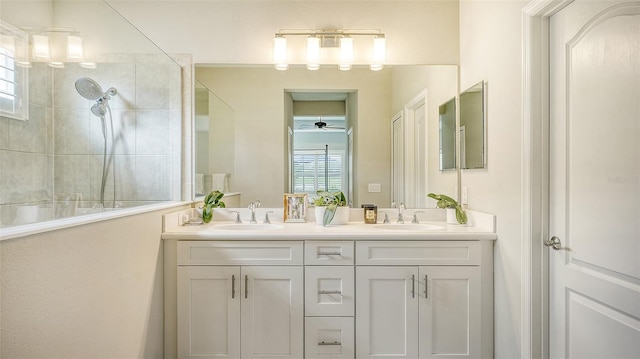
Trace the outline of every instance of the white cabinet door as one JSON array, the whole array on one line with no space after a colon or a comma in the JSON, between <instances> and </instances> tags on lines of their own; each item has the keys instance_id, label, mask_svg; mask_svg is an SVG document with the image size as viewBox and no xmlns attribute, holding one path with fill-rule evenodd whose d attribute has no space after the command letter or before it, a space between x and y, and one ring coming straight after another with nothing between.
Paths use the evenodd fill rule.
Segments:
<instances>
[{"instance_id":1,"label":"white cabinet door","mask_svg":"<svg viewBox=\"0 0 640 359\"><path fill-rule=\"evenodd\" d=\"M421 359L430 358L481 358L481 317L480 268L476 266L421 266L419 269L420 275L419 279L420 299L419 311L420 315L419 340L420 346L419 350Z\"/></svg>"},{"instance_id":2,"label":"white cabinet door","mask_svg":"<svg viewBox=\"0 0 640 359\"><path fill-rule=\"evenodd\" d=\"M188 267L180 266L178 270L178 277L177 281L178 289L178 358L217 358L240 359L240 267L216 267L210 266Z\"/></svg>"},{"instance_id":3,"label":"white cabinet door","mask_svg":"<svg viewBox=\"0 0 640 359\"><path fill-rule=\"evenodd\" d=\"M242 267L241 321L242 341L242 359L287 358L298 359L303 357L303 332L304 328L303 305L304 288L303 283L303 267L277 267L258 266L254 267Z\"/></svg>"},{"instance_id":4,"label":"white cabinet door","mask_svg":"<svg viewBox=\"0 0 640 359\"><path fill-rule=\"evenodd\" d=\"M372 267L356 267L356 358L387 358L418 358L418 267Z\"/></svg>"}]
</instances>

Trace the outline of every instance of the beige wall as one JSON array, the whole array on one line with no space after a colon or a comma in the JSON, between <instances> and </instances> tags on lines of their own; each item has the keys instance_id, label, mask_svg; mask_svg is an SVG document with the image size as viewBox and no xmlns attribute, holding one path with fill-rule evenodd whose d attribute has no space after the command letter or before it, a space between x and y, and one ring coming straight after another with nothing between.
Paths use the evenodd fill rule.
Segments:
<instances>
[{"instance_id":1,"label":"beige wall","mask_svg":"<svg viewBox=\"0 0 640 359\"><path fill-rule=\"evenodd\" d=\"M465 89L484 79L488 96L487 107L488 152L487 168L482 170L462 170L461 185L468 187L469 209L492 213L497 216L497 229L498 239L495 243L495 273L494 278L495 300L495 358L517 358L521 357L521 217L521 147L522 89L521 51L522 47L521 10L529 1L503 1L465 0L460 2L460 42L461 88Z\"/></svg>"},{"instance_id":2,"label":"beige wall","mask_svg":"<svg viewBox=\"0 0 640 359\"><path fill-rule=\"evenodd\" d=\"M282 29L380 29L387 37L387 62L393 64L448 64L457 63L459 58L458 37L458 1L443 0L425 1L268 1L236 1L106 0L117 10L164 50L170 53L192 53L196 63L239 64L272 64L272 44L275 33ZM289 48L297 47L299 51L289 51L294 63L304 63L304 36L289 38ZM356 56L356 64L363 58L368 58L368 52Z\"/></svg>"},{"instance_id":3,"label":"beige wall","mask_svg":"<svg viewBox=\"0 0 640 359\"><path fill-rule=\"evenodd\" d=\"M163 352L163 263L161 234L162 226L162 214L186 208L182 206L164 210L111 220L0 242L1 344L0 358L162 358Z\"/></svg>"}]
</instances>

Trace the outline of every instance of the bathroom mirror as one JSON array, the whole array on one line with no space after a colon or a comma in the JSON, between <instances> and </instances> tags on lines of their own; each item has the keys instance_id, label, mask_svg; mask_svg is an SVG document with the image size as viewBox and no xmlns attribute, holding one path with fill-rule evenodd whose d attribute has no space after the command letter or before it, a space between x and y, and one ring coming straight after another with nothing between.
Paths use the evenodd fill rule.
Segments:
<instances>
[{"instance_id":1,"label":"bathroom mirror","mask_svg":"<svg viewBox=\"0 0 640 359\"><path fill-rule=\"evenodd\" d=\"M440 171L456 169L456 144L455 140L456 130L456 110L455 97L439 106L439 155Z\"/></svg>"},{"instance_id":2,"label":"bathroom mirror","mask_svg":"<svg viewBox=\"0 0 640 359\"><path fill-rule=\"evenodd\" d=\"M342 99L346 101L346 120L342 123L336 122L336 127L343 127L348 133L344 166L352 179L353 208L363 203L372 203L383 207L391 204L391 121L394 114L404 110L409 102L422 92L426 94L424 109L426 123L420 124L428 143L420 145L424 152L424 198L428 192L447 193L453 196L458 182L458 171L440 171L439 128L439 105L457 95L457 65L443 65L386 66L382 71L370 71L368 66L354 66L350 72L327 66L315 71L309 71L303 66L292 66L286 71L276 71L272 65L227 65L197 64L195 68L195 80L233 109L234 119L233 141L225 142L225 146L233 146L233 151L225 152L227 157L233 156L235 166L230 171L230 192L241 192L242 206L259 199L264 207L281 207L283 193L290 193L291 163L291 148L298 129L298 121L293 120L297 101L318 101L318 95L324 93L327 101ZM306 132L334 131L335 128L317 129L307 123ZM196 136L196 149L205 148L198 143L207 139L203 136ZM434 207L435 203L427 199L420 206ZM335 119L325 118L324 122L333 124ZM414 131L405 133L407 137L414 135ZM208 137L218 139L220 134Z\"/></svg>"},{"instance_id":3,"label":"bathroom mirror","mask_svg":"<svg viewBox=\"0 0 640 359\"><path fill-rule=\"evenodd\" d=\"M460 93L460 126L459 130L460 146L460 165L461 169L480 169L485 167L486 159L485 133L486 129L485 118L484 91L484 80Z\"/></svg>"},{"instance_id":4,"label":"bathroom mirror","mask_svg":"<svg viewBox=\"0 0 640 359\"><path fill-rule=\"evenodd\" d=\"M194 190L196 198L204 196L214 189L228 192L228 178L217 174L234 174L235 162L235 148L234 141L235 135L234 110L218 96L196 80L194 93L195 101L195 185Z\"/></svg>"}]
</instances>

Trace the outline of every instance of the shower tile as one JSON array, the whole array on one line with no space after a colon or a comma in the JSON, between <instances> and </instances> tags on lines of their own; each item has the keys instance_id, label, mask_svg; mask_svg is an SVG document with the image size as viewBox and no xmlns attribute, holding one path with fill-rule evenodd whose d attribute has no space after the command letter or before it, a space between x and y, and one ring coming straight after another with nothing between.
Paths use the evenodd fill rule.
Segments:
<instances>
[{"instance_id":1,"label":"shower tile","mask_svg":"<svg viewBox=\"0 0 640 359\"><path fill-rule=\"evenodd\" d=\"M136 161L135 156L119 156L115 156L116 178L116 201L133 198L136 192L135 171ZM101 156L90 156L91 197L87 197L93 201L99 201L101 188L102 174L103 157ZM112 164L113 160L107 157L107 175L105 185L105 207L112 207L113 197L113 175Z\"/></svg>"},{"instance_id":2,"label":"shower tile","mask_svg":"<svg viewBox=\"0 0 640 359\"><path fill-rule=\"evenodd\" d=\"M170 98L170 90L167 88L142 88L138 87L136 91L136 107L139 109L164 109L169 108L171 99Z\"/></svg>"},{"instance_id":3,"label":"shower tile","mask_svg":"<svg viewBox=\"0 0 640 359\"><path fill-rule=\"evenodd\" d=\"M139 155L165 155L170 153L169 147L170 141L169 110L138 110L136 114L136 153Z\"/></svg>"},{"instance_id":4,"label":"shower tile","mask_svg":"<svg viewBox=\"0 0 640 359\"><path fill-rule=\"evenodd\" d=\"M170 84L169 81L169 71L172 66L168 63L138 63L136 66L136 89L157 88L163 88L168 89Z\"/></svg>"},{"instance_id":5,"label":"shower tile","mask_svg":"<svg viewBox=\"0 0 640 359\"><path fill-rule=\"evenodd\" d=\"M115 153L119 155L124 155L135 154L136 128L136 111L129 109L114 109L113 112L114 132L115 140Z\"/></svg>"},{"instance_id":6,"label":"shower tile","mask_svg":"<svg viewBox=\"0 0 640 359\"><path fill-rule=\"evenodd\" d=\"M82 77L89 76L89 70L83 68L76 64L70 63L62 69L53 69L53 101L55 109L76 109L89 108L93 102L82 97L77 91L75 87L76 80Z\"/></svg>"},{"instance_id":7,"label":"shower tile","mask_svg":"<svg viewBox=\"0 0 640 359\"><path fill-rule=\"evenodd\" d=\"M9 125L11 121L16 121L11 119L10 119L0 116L0 150L10 149L9 148Z\"/></svg>"},{"instance_id":8,"label":"shower tile","mask_svg":"<svg viewBox=\"0 0 640 359\"><path fill-rule=\"evenodd\" d=\"M87 109L76 109L72 110L54 110L54 119L53 124L55 155L72 154L80 155L82 154L95 153L99 150L102 143L102 136L100 128L91 132L91 121L100 123L100 120L96 117Z\"/></svg>"},{"instance_id":9,"label":"shower tile","mask_svg":"<svg viewBox=\"0 0 640 359\"><path fill-rule=\"evenodd\" d=\"M54 166L55 170L54 179L54 184L57 196L63 193L78 194L85 200L89 199L91 195L90 176L90 156L82 155L56 155L54 159Z\"/></svg>"},{"instance_id":10,"label":"shower tile","mask_svg":"<svg viewBox=\"0 0 640 359\"><path fill-rule=\"evenodd\" d=\"M36 153L47 153L48 132L47 109L41 106L31 104L29 108L30 114L29 120L25 121L14 120L9 123L9 146L11 150Z\"/></svg>"},{"instance_id":11,"label":"shower tile","mask_svg":"<svg viewBox=\"0 0 640 359\"><path fill-rule=\"evenodd\" d=\"M170 122L169 126L170 138L170 154L177 154L181 153L182 147L182 114L181 110L177 109L169 110Z\"/></svg>"},{"instance_id":12,"label":"shower tile","mask_svg":"<svg viewBox=\"0 0 640 359\"><path fill-rule=\"evenodd\" d=\"M2 201L0 204L19 203L42 201L50 200L51 196L49 182L47 177L48 173L47 168L49 167L47 162L51 157L46 155L14 151L2 151L0 154L0 162L2 162L3 174L0 178L0 189Z\"/></svg>"},{"instance_id":13,"label":"shower tile","mask_svg":"<svg viewBox=\"0 0 640 359\"><path fill-rule=\"evenodd\" d=\"M104 91L111 87L117 88L117 95L111 97L110 104L112 109L135 108L135 95L136 91L135 84L135 64L131 63L103 63L96 69L91 72L91 77L100 84Z\"/></svg>"},{"instance_id":14,"label":"shower tile","mask_svg":"<svg viewBox=\"0 0 640 359\"><path fill-rule=\"evenodd\" d=\"M53 69L45 63L32 63L32 67L29 71L29 99L30 103L50 108L52 107L52 93Z\"/></svg>"},{"instance_id":15,"label":"shower tile","mask_svg":"<svg viewBox=\"0 0 640 359\"><path fill-rule=\"evenodd\" d=\"M169 89L170 87L170 105L169 103L171 109L178 109L182 108L182 69L176 65L170 69Z\"/></svg>"},{"instance_id":16,"label":"shower tile","mask_svg":"<svg viewBox=\"0 0 640 359\"><path fill-rule=\"evenodd\" d=\"M138 156L136 159L136 168L137 200L154 200L165 201L170 199L170 191L171 181L169 160L168 156Z\"/></svg>"}]
</instances>

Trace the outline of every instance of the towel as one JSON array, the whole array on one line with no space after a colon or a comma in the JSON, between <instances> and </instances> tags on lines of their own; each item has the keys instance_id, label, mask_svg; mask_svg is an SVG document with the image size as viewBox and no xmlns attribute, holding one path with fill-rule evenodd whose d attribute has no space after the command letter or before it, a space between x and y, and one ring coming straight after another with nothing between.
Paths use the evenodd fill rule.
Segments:
<instances>
[{"instance_id":1,"label":"towel","mask_svg":"<svg viewBox=\"0 0 640 359\"><path fill-rule=\"evenodd\" d=\"M229 192L229 182L230 174L228 173L216 173L212 174L212 190L217 190L221 192L225 193Z\"/></svg>"},{"instance_id":2,"label":"towel","mask_svg":"<svg viewBox=\"0 0 640 359\"><path fill-rule=\"evenodd\" d=\"M204 193L204 174L200 173L196 173L195 176L195 191L196 195L203 195Z\"/></svg>"}]
</instances>

